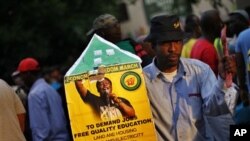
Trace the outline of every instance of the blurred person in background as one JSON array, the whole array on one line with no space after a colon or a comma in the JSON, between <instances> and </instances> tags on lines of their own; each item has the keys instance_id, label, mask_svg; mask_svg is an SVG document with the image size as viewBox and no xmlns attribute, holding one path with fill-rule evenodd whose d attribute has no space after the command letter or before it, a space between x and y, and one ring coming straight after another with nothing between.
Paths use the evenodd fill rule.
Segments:
<instances>
[{"instance_id":1,"label":"blurred person in background","mask_svg":"<svg viewBox=\"0 0 250 141\"><path fill-rule=\"evenodd\" d=\"M236 10L228 14L229 18L224 24L224 28L226 25L226 40L229 52L230 55L234 57L235 57L235 51L236 41L239 34L242 31L249 27L248 17L249 17L246 11L244 10L238 9L240 10ZM216 37L214 41L214 46L216 49L218 56L219 60L223 55L224 49L222 44L221 37ZM233 81L237 83L236 76Z\"/></svg>"},{"instance_id":2,"label":"blurred person in background","mask_svg":"<svg viewBox=\"0 0 250 141\"><path fill-rule=\"evenodd\" d=\"M14 83L14 84L15 85L11 86L19 97L22 102L23 106L24 104L24 106L26 110L27 100L27 87L26 89L23 81L20 76L20 72L18 71L14 71L11 75L12 79Z\"/></svg>"},{"instance_id":3,"label":"blurred person in background","mask_svg":"<svg viewBox=\"0 0 250 141\"><path fill-rule=\"evenodd\" d=\"M94 35L92 34L96 34L109 41L115 44L120 48L122 49L130 52L137 55L138 56L142 59L142 64L141 62L142 67L146 66L148 64L152 61L152 59L143 48L142 45L136 42L132 39L130 38L126 39L122 39L122 36L120 24L116 17L112 16L114 15L107 14L103 14L99 16L94 20L92 28L87 34L88 38L90 38Z\"/></svg>"},{"instance_id":4,"label":"blurred person in background","mask_svg":"<svg viewBox=\"0 0 250 141\"><path fill-rule=\"evenodd\" d=\"M24 132L25 124L25 109L17 95L14 91L4 80L0 79L0 104L1 102L0 111L0 123L1 127L0 134L0 139L3 141L26 141L26 140L23 133Z\"/></svg>"},{"instance_id":5,"label":"blurred person in background","mask_svg":"<svg viewBox=\"0 0 250 141\"><path fill-rule=\"evenodd\" d=\"M185 22L184 30L187 34L188 35L184 41L184 43L182 51L181 57L188 58L190 58L191 51L196 41L201 35L201 33L200 20L198 16L191 14L186 17Z\"/></svg>"},{"instance_id":6,"label":"blurred person in background","mask_svg":"<svg viewBox=\"0 0 250 141\"><path fill-rule=\"evenodd\" d=\"M229 14L229 21L228 19L226 26L227 24L227 40L229 49L229 53L231 54L235 54L235 51L236 41L238 37L241 32L249 27L249 20L248 22L249 16L245 10L240 10L242 9L234 11Z\"/></svg>"},{"instance_id":7,"label":"blurred person in background","mask_svg":"<svg viewBox=\"0 0 250 141\"><path fill-rule=\"evenodd\" d=\"M45 67L43 71L43 76L46 82L52 86L60 95L62 100L63 107L67 122L70 123L68 111L67 105L66 94L65 92L63 79L64 77L61 68L58 66L47 66L49 67ZM70 124L67 124L67 126L69 133L71 133L71 129ZM72 138L70 139L73 140ZM72 137L74 136L70 136Z\"/></svg>"},{"instance_id":8,"label":"blurred person in background","mask_svg":"<svg viewBox=\"0 0 250 141\"><path fill-rule=\"evenodd\" d=\"M200 60L209 65L214 72L217 77L218 77L219 60L220 61L222 61L224 56L223 51L223 46L221 45L219 46L215 45L216 39L220 44L221 31L223 27L224 24L220 17L219 12L216 10L209 10L204 12L203 12L201 16L201 24L202 34L201 38L198 39L193 48L191 52L191 58L197 59ZM213 134L213 138L216 140L229 140L230 128L229 130L230 125L235 124L233 117L235 107L231 107L230 113L228 113L216 116L206 116L208 124L208 126L207 130ZM232 85L232 91L239 92L237 91L237 87L236 85ZM232 63L236 64L233 58L229 57L232 59ZM230 94L232 92L228 92L230 96ZM222 124L218 124L218 122L220 123ZM226 102L228 103L227 99ZM236 103L236 101L233 102Z\"/></svg>"},{"instance_id":9,"label":"blurred person in background","mask_svg":"<svg viewBox=\"0 0 250 141\"><path fill-rule=\"evenodd\" d=\"M236 10L228 14L229 18L229 19L225 21L224 27L221 32L223 32L224 28L226 28L225 33L222 33L226 35L226 39L221 39L221 37L217 37L214 41L214 45L216 49L218 56L219 60L224 54L224 48L222 44L222 40L226 40L225 41L227 45L229 55L233 57L234 61L236 62L235 54L235 50L236 42L238 36L241 31L245 30L249 26L248 19L248 15L246 11L242 10ZM237 76L236 75L233 79L234 83L238 84ZM238 100L240 100L239 98Z\"/></svg>"},{"instance_id":10,"label":"blurred person in background","mask_svg":"<svg viewBox=\"0 0 250 141\"><path fill-rule=\"evenodd\" d=\"M227 40L229 49L229 53L234 56L237 62L238 68L237 66L238 72L237 70L238 74L237 77L233 80L239 85L240 91L239 89L240 97L238 100L237 105L235 110L234 119L237 125L238 124L243 124L247 123L250 124L250 109L248 105L249 103L249 92L246 84L249 82L245 78L245 76L248 76L248 65L247 65L249 60L247 56L250 56L247 53L249 47L246 47L250 44L247 45L243 43L248 41L247 40L249 39L242 37L240 38L237 45L237 40L241 32L249 28L249 17L248 13L244 10L240 9L234 11L229 14L229 19L227 22Z\"/></svg>"},{"instance_id":11,"label":"blurred person in background","mask_svg":"<svg viewBox=\"0 0 250 141\"><path fill-rule=\"evenodd\" d=\"M154 58L155 56L155 52L153 48L152 47L151 43L143 40L146 38L146 35L142 35L138 37L137 36L136 42L142 45L143 48L151 58Z\"/></svg>"},{"instance_id":12,"label":"blurred person in background","mask_svg":"<svg viewBox=\"0 0 250 141\"><path fill-rule=\"evenodd\" d=\"M190 57L196 59L197 59L209 65L214 72L217 77L218 74L218 61L219 61L218 57L217 52L214 46L214 40L218 37L220 37L220 33L223 26L222 20L221 19L217 10L209 10L204 12L203 12L201 16L201 21L202 37L197 40L192 49Z\"/></svg>"},{"instance_id":13,"label":"blurred person in background","mask_svg":"<svg viewBox=\"0 0 250 141\"><path fill-rule=\"evenodd\" d=\"M56 90L60 93L60 95L64 92L63 83L63 75L61 71L59 66L48 66L50 67L46 67L43 71L43 76L47 83L48 83Z\"/></svg>"},{"instance_id":14,"label":"blurred person in background","mask_svg":"<svg viewBox=\"0 0 250 141\"><path fill-rule=\"evenodd\" d=\"M236 42L236 46L235 50L236 54L237 67L238 71L237 70L238 75L239 85L240 90L241 102L236 109L235 118L237 124L250 124L250 107L249 103L250 85L250 39L249 41L250 33L250 28L247 28L247 29L241 32L238 37Z\"/></svg>"},{"instance_id":15,"label":"blurred person in background","mask_svg":"<svg viewBox=\"0 0 250 141\"><path fill-rule=\"evenodd\" d=\"M15 85L11 86L14 90L21 100L24 107L26 111L25 126L26 124L24 131L24 133L26 140L30 141L31 139L31 133L29 125L29 120L28 103L28 89L24 83L21 77L20 72L16 70L17 71L14 71L11 75L12 81L13 79L14 84Z\"/></svg>"},{"instance_id":16,"label":"blurred person in background","mask_svg":"<svg viewBox=\"0 0 250 141\"><path fill-rule=\"evenodd\" d=\"M20 61L17 69L20 73L21 77L25 84L29 88L28 99L28 103L29 119L30 127L32 134L32 141L42 141L46 140L51 141L58 141L56 140L65 141L69 141L70 135L67 129L67 123L64 111L62 105L62 101L60 96L57 91L53 88L41 77L40 70L40 66L37 60L33 58L25 58Z\"/></svg>"}]
</instances>

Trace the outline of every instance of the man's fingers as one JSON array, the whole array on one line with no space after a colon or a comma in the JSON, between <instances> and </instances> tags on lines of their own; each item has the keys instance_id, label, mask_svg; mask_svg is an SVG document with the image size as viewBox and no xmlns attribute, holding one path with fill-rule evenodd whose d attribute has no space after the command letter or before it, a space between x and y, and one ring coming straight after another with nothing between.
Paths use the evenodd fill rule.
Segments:
<instances>
[{"instance_id":1,"label":"man's fingers","mask_svg":"<svg viewBox=\"0 0 250 141\"><path fill-rule=\"evenodd\" d=\"M113 93L109 94L110 97L115 98L117 96Z\"/></svg>"},{"instance_id":2,"label":"man's fingers","mask_svg":"<svg viewBox=\"0 0 250 141\"><path fill-rule=\"evenodd\" d=\"M222 61L223 65L224 72L231 73L235 74L236 72L236 63L234 59L233 61L233 58L229 56L225 56L227 57L224 57Z\"/></svg>"}]
</instances>

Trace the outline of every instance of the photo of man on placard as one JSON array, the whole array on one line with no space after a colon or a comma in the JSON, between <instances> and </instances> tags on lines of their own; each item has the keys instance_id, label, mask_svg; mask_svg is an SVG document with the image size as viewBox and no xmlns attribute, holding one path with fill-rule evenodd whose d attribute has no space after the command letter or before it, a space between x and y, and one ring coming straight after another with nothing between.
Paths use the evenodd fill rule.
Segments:
<instances>
[{"instance_id":1,"label":"photo of man on placard","mask_svg":"<svg viewBox=\"0 0 250 141\"><path fill-rule=\"evenodd\" d=\"M118 96L112 92L112 84L111 80L106 77L105 77L96 82L96 86L97 90L98 91L100 96L96 96L96 95L92 93L83 85L82 80L79 80L75 81L75 85L77 90L81 97L84 102L85 103L89 104L93 108L94 108L96 114L103 120L112 120L117 119L123 117L129 117L127 118L135 117L135 111L129 101L124 98L120 97L116 97Z\"/></svg>"}]
</instances>

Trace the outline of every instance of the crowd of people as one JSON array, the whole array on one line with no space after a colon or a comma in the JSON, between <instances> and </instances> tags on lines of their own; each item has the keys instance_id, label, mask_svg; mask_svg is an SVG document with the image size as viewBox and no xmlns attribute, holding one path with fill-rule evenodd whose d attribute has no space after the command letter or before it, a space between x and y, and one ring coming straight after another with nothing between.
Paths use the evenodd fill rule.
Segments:
<instances>
[{"instance_id":1,"label":"crowd of people","mask_svg":"<svg viewBox=\"0 0 250 141\"><path fill-rule=\"evenodd\" d=\"M198 141L207 140L224 141L229 140L229 127L233 124L250 124L250 108L249 104L250 82L250 39L249 41L250 31L249 27L250 21L249 16L247 12L243 10L237 10L229 13L229 19L223 22L217 10L209 10L202 13L200 18L196 15L190 15L185 18L185 23L181 23L178 15L162 15L153 17L150 22L150 30L148 34L136 39L129 38L125 39L122 38L120 23L113 15L107 14L103 14L97 17L93 22L92 28L86 35L90 40L94 33L115 44L120 48L137 55L142 59L142 65L148 96L150 103L158 141L183 141ZM27 57L20 61L16 71L10 74L15 85L11 87L4 80L0 80L0 84L1 118L0 122L1 126L0 138L6 141L14 140L23 141L69 141L73 140L71 131L63 82L63 73L58 66L54 66L46 68L42 68L36 58ZM114 97L117 104L125 103L128 105L122 105L130 108L130 113L121 108L118 110L124 111L119 115L134 116L133 108L125 99ZM82 87L81 83L76 81L76 88L82 96L83 101L87 101L87 96L92 94ZM98 112L101 107L97 107L101 103L93 103ZM221 36L222 32L226 33L226 38ZM107 84L112 86L112 83L106 80ZM101 92L100 85L100 96L106 91Z\"/></svg>"}]
</instances>

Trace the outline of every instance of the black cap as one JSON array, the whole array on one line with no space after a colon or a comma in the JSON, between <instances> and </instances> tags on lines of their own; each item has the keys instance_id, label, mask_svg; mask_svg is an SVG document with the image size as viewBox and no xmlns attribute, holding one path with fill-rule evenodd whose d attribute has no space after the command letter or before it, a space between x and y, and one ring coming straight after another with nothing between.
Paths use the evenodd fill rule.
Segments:
<instances>
[{"instance_id":1,"label":"black cap","mask_svg":"<svg viewBox=\"0 0 250 141\"><path fill-rule=\"evenodd\" d=\"M176 15L170 15L172 16L166 15L160 15L162 16L157 16L152 19L151 22L150 33L145 39L145 41L153 42L158 41L174 41L183 40L185 36L185 33L182 31L179 19L180 18Z\"/></svg>"}]
</instances>

